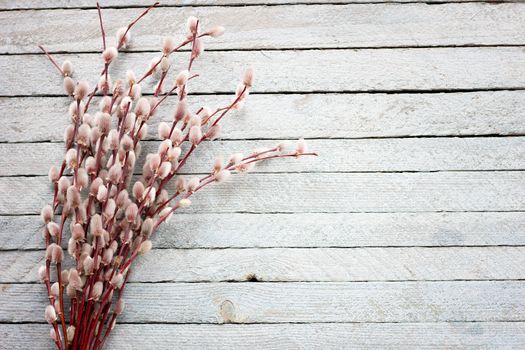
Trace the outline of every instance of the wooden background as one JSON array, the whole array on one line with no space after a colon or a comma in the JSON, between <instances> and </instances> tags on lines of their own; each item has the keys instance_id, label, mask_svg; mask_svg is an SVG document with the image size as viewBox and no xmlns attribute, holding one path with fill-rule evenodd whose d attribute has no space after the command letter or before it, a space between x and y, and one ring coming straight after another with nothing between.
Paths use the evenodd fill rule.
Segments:
<instances>
[{"instance_id":1,"label":"wooden background","mask_svg":"<svg viewBox=\"0 0 525 350\"><path fill-rule=\"evenodd\" d=\"M107 349L432 349L524 349L525 341L525 4L466 1L285 0L165 1L134 28L132 53L121 55L111 74L117 78L130 66L143 73L165 34L181 35L187 15L195 15L228 28L224 37L206 43L207 50L194 69L204 77L195 81L191 100L216 105L228 100L244 68L250 64L256 72L256 83L245 109L226 120L220 142L206 144L186 170L191 173L207 172L214 156L271 145L282 139L305 137L321 158L271 162L195 197L193 207L178 216L156 236L153 252L139 261L126 294L127 308ZM36 269L43 257L38 212L52 198L46 175L50 165L61 161L67 102L59 76L35 45L43 44L60 59L73 60L76 78L92 78L100 68L100 41L97 14L92 0L0 0L0 349L50 349L49 326L44 322L45 290L37 281ZM127 24L150 0L102 1L107 33ZM168 104L154 121L169 119L173 104ZM155 149L154 128L145 148ZM177 65L186 60L187 52L176 57Z\"/></svg>"}]
</instances>

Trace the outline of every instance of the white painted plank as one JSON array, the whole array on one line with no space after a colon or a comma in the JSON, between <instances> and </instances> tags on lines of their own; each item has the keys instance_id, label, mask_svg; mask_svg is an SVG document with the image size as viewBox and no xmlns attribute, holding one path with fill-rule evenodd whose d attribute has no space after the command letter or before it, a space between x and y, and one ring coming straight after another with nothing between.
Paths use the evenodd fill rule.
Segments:
<instances>
[{"instance_id":1,"label":"white painted plank","mask_svg":"<svg viewBox=\"0 0 525 350\"><path fill-rule=\"evenodd\" d=\"M244 249L156 249L136 261L133 266L133 271L130 281L139 282L214 282L249 281L253 280L267 282L341 282L364 281L412 281L525 279L525 247L468 247L428 248L417 247L413 248L316 248L310 249L296 248ZM43 251L10 251L0 253L0 283L29 282L38 282L38 268L45 263ZM65 262L73 267L73 260L68 256Z\"/></svg>"},{"instance_id":2,"label":"white painted plank","mask_svg":"<svg viewBox=\"0 0 525 350\"><path fill-rule=\"evenodd\" d=\"M525 211L525 205L522 199L525 195L525 172L521 171L500 172L447 172L425 173L359 173L247 174L236 176L224 183L204 189L193 198L192 205L186 212L214 213L233 212L345 212L416 212L439 211ZM11 214L35 214L40 212L41 207L52 200L52 189L46 177L0 177L0 215Z\"/></svg>"},{"instance_id":3,"label":"white painted plank","mask_svg":"<svg viewBox=\"0 0 525 350\"><path fill-rule=\"evenodd\" d=\"M445 3L451 0L357 0L219 0L186 0L182 1L178 0L165 0L161 2L162 6L173 6L177 7L194 6L240 6L253 5L306 4L320 4L324 3L329 4L375 3L386 3L390 2L399 3L415 3L419 2L432 3ZM92 1L88 0L52 0L0 0L0 9L44 9L81 8L96 8ZM103 0L99 1L102 7L120 8L133 7L139 6L144 7L151 6L155 1L143 0L128 0L124 1L118 0ZM479 2L483 3L492 0L455 0L455 2ZM514 0L502 0L498 2L517 2Z\"/></svg>"},{"instance_id":4,"label":"white painted plank","mask_svg":"<svg viewBox=\"0 0 525 350\"><path fill-rule=\"evenodd\" d=\"M284 95L252 95L242 110L224 119L221 139L266 138L348 138L409 136L502 135L525 134L525 91L482 91L467 93L409 94L332 94ZM63 139L63 131L69 120L66 111L70 100L66 98L0 98L0 121L3 127L0 137L0 142L55 141ZM203 104L211 107L224 106L231 96L189 96L190 105L196 110ZM169 121L175 106L175 99L168 99L159 109L158 115L150 120L150 135L155 136L159 120ZM34 116L37 109L38 117Z\"/></svg>"},{"instance_id":5,"label":"white painted plank","mask_svg":"<svg viewBox=\"0 0 525 350\"><path fill-rule=\"evenodd\" d=\"M217 323L348 322L399 322L522 321L525 316L525 281L451 281L445 282L374 282L326 283L197 283L129 284L125 290L126 309L122 316L122 322L147 323L155 322L180 323ZM44 286L40 284L1 284L0 289L0 322L42 322L47 298Z\"/></svg>"},{"instance_id":6,"label":"white painted plank","mask_svg":"<svg viewBox=\"0 0 525 350\"><path fill-rule=\"evenodd\" d=\"M117 324L107 342L107 349L154 349L158 350L185 349L258 349L269 350L292 349L341 349L349 346L353 349L390 349L394 350L447 349L468 349L477 350L481 348L516 349L525 347L525 322L456 322L454 323L373 323L351 324L254 324L250 325L228 324L223 325L129 324ZM52 345L49 335L49 326L40 324L0 324L0 332L3 336L3 345L9 349L20 348L38 350L48 350Z\"/></svg>"},{"instance_id":7,"label":"white painted plank","mask_svg":"<svg viewBox=\"0 0 525 350\"><path fill-rule=\"evenodd\" d=\"M189 92L232 92L246 66L252 66L257 76L253 92L318 92L365 91L479 89L496 89L521 88L525 86L525 64L523 49L515 47L480 47L474 48L369 49L359 50L254 51L207 52L194 64L194 71L202 75L190 83ZM5 67L0 82L0 95L6 96L21 95L63 95L62 81L44 55L0 55L0 66ZM60 63L66 58L71 60L76 68L76 78L95 80L102 67L100 55L96 54L55 55ZM130 53L120 57L110 71L113 79L122 78L128 69L134 69L142 73L156 53ZM173 72L186 65L188 53L180 53L174 57ZM143 92L152 92L155 81L148 81L143 88ZM171 73L166 81L172 81ZM22 75L19 67L24 67Z\"/></svg>"},{"instance_id":8,"label":"white painted plank","mask_svg":"<svg viewBox=\"0 0 525 350\"><path fill-rule=\"evenodd\" d=\"M266 162L257 167L257 172L364 172L387 171L425 171L448 170L508 170L525 169L525 137L507 137L503 138L439 138L338 140L308 140L309 148L319 153L323 159L312 157L298 161L294 159ZM60 143L18 143L14 144L0 144L0 176L29 175L47 175L51 164L60 164L64 156L64 145ZM183 169L181 173L209 173L215 158L220 155L224 159L237 152L247 154L259 148L272 147L281 141L219 141L202 143L194 155ZM157 152L159 141L142 143L144 154ZM141 173L145 157L140 157L135 172Z\"/></svg>"},{"instance_id":9,"label":"white painted plank","mask_svg":"<svg viewBox=\"0 0 525 350\"><path fill-rule=\"evenodd\" d=\"M238 248L261 247L265 248L284 247L345 247L470 246L503 245L525 245L525 212L498 213L486 212L484 213L398 213L302 214L177 214L174 220L161 226L153 239L155 248ZM31 249L41 249L45 246L41 236L41 220L35 216L0 216L0 250Z\"/></svg>"},{"instance_id":10,"label":"white painted plank","mask_svg":"<svg viewBox=\"0 0 525 350\"><path fill-rule=\"evenodd\" d=\"M162 8L151 12L133 29L131 50L149 50L160 51L164 35L172 35L177 38L184 38L186 29L184 24L187 17L193 15L202 19L202 28L217 24L225 25L227 33L216 40L206 40L206 47L210 49L255 49L379 47L486 45L523 45L525 41L525 25L522 19L525 15L525 5L518 3L486 5L477 3L463 4L446 4L439 6L428 6L424 4L408 4L401 6L397 4L318 5L178 8ZM56 10L46 11L0 11L0 53L18 53L39 52L38 45L43 43L49 51L72 52L100 51L102 47L97 10ZM114 33L135 18L142 10L134 9L107 9L102 12L109 45L116 45Z\"/></svg>"}]
</instances>

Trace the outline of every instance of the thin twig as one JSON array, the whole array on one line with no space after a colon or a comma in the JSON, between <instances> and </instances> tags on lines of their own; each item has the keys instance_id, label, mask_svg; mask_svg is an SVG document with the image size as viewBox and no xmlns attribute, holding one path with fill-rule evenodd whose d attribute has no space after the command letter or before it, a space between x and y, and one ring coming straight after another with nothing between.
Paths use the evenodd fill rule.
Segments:
<instances>
[{"instance_id":1,"label":"thin twig","mask_svg":"<svg viewBox=\"0 0 525 350\"><path fill-rule=\"evenodd\" d=\"M62 76L66 76L65 75L62 69L57 63L51 55L42 45L38 45L38 46L48 58L51 62L56 68Z\"/></svg>"},{"instance_id":2,"label":"thin twig","mask_svg":"<svg viewBox=\"0 0 525 350\"><path fill-rule=\"evenodd\" d=\"M100 25L101 33L103 44L103 48L105 51L106 47L106 43L105 34L102 17L101 10L99 3L99 2L96 3L97 7L98 14Z\"/></svg>"}]
</instances>

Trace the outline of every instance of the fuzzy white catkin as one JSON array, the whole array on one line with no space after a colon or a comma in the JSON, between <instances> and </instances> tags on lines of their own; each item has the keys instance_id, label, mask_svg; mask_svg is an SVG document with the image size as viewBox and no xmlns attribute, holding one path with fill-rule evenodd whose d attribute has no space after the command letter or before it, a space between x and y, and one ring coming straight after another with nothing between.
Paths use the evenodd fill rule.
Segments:
<instances>
[{"instance_id":1,"label":"fuzzy white catkin","mask_svg":"<svg viewBox=\"0 0 525 350\"><path fill-rule=\"evenodd\" d=\"M114 310L115 314L119 315L123 312L125 307L125 303L123 299L118 299Z\"/></svg>"},{"instance_id":2,"label":"fuzzy white catkin","mask_svg":"<svg viewBox=\"0 0 525 350\"><path fill-rule=\"evenodd\" d=\"M229 170L225 169L221 169L215 176L215 178L217 182L223 182L227 180L230 176L231 175Z\"/></svg>"},{"instance_id":3,"label":"fuzzy white catkin","mask_svg":"<svg viewBox=\"0 0 525 350\"><path fill-rule=\"evenodd\" d=\"M144 193L145 189L143 184L139 181L136 181L132 189L133 197L139 200L142 200Z\"/></svg>"},{"instance_id":4,"label":"fuzzy white catkin","mask_svg":"<svg viewBox=\"0 0 525 350\"><path fill-rule=\"evenodd\" d=\"M52 284L50 290L52 296L56 298L59 296L60 290L58 282L56 282Z\"/></svg>"},{"instance_id":5,"label":"fuzzy white catkin","mask_svg":"<svg viewBox=\"0 0 525 350\"><path fill-rule=\"evenodd\" d=\"M50 336L53 341L56 342L58 341L58 337L54 328L51 328L50 331Z\"/></svg>"},{"instance_id":6,"label":"fuzzy white catkin","mask_svg":"<svg viewBox=\"0 0 525 350\"><path fill-rule=\"evenodd\" d=\"M43 282L47 280L47 271L45 266L43 265L39 267L38 272L39 279Z\"/></svg>"},{"instance_id":7,"label":"fuzzy white catkin","mask_svg":"<svg viewBox=\"0 0 525 350\"><path fill-rule=\"evenodd\" d=\"M120 273L116 273L112 278L110 282L116 289L120 289L122 287L124 280L124 278L122 274Z\"/></svg>"},{"instance_id":8,"label":"fuzzy white catkin","mask_svg":"<svg viewBox=\"0 0 525 350\"><path fill-rule=\"evenodd\" d=\"M47 223L46 227L52 237L56 237L59 233L60 229L58 224L54 222L51 221Z\"/></svg>"},{"instance_id":9,"label":"fuzzy white catkin","mask_svg":"<svg viewBox=\"0 0 525 350\"><path fill-rule=\"evenodd\" d=\"M164 218L165 222L169 222L172 216L173 212L171 207L165 207L164 210L163 208L159 214L159 217Z\"/></svg>"},{"instance_id":10,"label":"fuzzy white catkin","mask_svg":"<svg viewBox=\"0 0 525 350\"><path fill-rule=\"evenodd\" d=\"M77 101L85 98L89 91L90 90L89 83L85 81L80 81L75 88L74 92L74 96Z\"/></svg>"},{"instance_id":11,"label":"fuzzy white catkin","mask_svg":"<svg viewBox=\"0 0 525 350\"><path fill-rule=\"evenodd\" d=\"M215 38L220 36L224 34L225 30L225 28L221 26L216 26L209 30L208 32L210 36Z\"/></svg>"},{"instance_id":12,"label":"fuzzy white catkin","mask_svg":"<svg viewBox=\"0 0 525 350\"><path fill-rule=\"evenodd\" d=\"M88 256L84 259L83 264L83 266L85 274L87 275L91 275L93 272L94 267L94 263L93 259L89 256Z\"/></svg>"},{"instance_id":13,"label":"fuzzy white catkin","mask_svg":"<svg viewBox=\"0 0 525 350\"><path fill-rule=\"evenodd\" d=\"M197 177L193 177L188 181L187 188L188 191L191 192L195 191L195 189L199 186L200 182L200 179Z\"/></svg>"},{"instance_id":14,"label":"fuzzy white catkin","mask_svg":"<svg viewBox=\"0 0 525 350\"><path fill-rule=\"evenodd\" d=\"M194 146L199 144L202 138L202 131L200 126L193 126L190 128L189 135L189 139L190 141Z\"/></svg>"},{"instance_id":15,"label":"fuzzy white catkin","mask_svg":"<svg viewBox=\"0 0 525 350\"><path fill-rule=\"evenodd\" d=\"M171 161L176 160L180 157L182 150L181 152L181 148L177 147L172 147L174 148L169 149L167 154L168 158Z\"/></svg>"},{"instance_id":16,"label":"fuzzy white catkin","mask_svg":"<svg viewBox=\"0 0 525 350\"><path fill-rule=\"evenodd\" d=\"M167 56L168 55L171 53L175 46L173 38L168 36L163 39L163 54Z\"/></svg>"},{"instance_id":17,"label":"fuzzy white catkin","mask_svg":"<svg viewBox=\"0 0 525 350\"><path fill-rule=\"evenodd\" d=\"M95 300L95 301L99 299L102 294L103 290L103 285L102 281L97 281L93 286L92 290L91 291L90 299Z\"/></svg>"},{"instance_id":18,"label":"fuzzy white catkin","mask_svg":"<svg viewBox=\"0 0 525 350\"><path fill-rule=\"evenodd\" d=\"M301 139L298 140L296 148L296 151L298 154L302 154L306 152L307 150L307 146L305 140L301 138Z\"/></svg>"},{"instance_id":19,"label":"fuzzy white catkin","mask_svg":"<svg viewBox=\"0 0 525 350\"><path fill-rule=\"evenodd\" d=\"M96 197L99 202L105 202L107 197L107 193L108 193L106 186L102 185L100 185L98 189Z\"/></svg>"},{"instance_id":20,"label":"fuzzy white catkin","mask_svg":"<svg viewBox=\"0 0 525 350\"><path fill-rule=\"evenodd\" d=\"M169 125L165 122L160 122L158 128L158 132L160 139L164 140L169 138L170 130L171 129Z\"/></svg>"},{"instance_id":21,"label":"fuzzy white catkin","mask_svg":"<svg viewBox=\"0 0 525 350\"><path fill-rule=\"evenodd\" d=\"M42 220L45 224L49 223L53 218L53 210L51 206L49 205L45 205L47 206L44 206L41 212L41 216Z\"/></svg>"},{"instance_id":22,"label":"fuzzy white catkin","mask_svg":"<svg viewBox=\"0 0 525 350\"><path fill-rule=\"evenodd\" d=\"M180 72L177 75L175 80L176 84L179 88L186 84L189 78L189 72L188 70L184 70Z\"/></svg>"},{"instance_id":23,"label":"fuzzy white catkin","mask_svg":"<svg viewBox=\"0 0 525 350\"><path fill-rule=\"evenodd\" d=\"M139 253L141 255L143 255L147 253L151 250L152 246L152 242L149 240L145 240L147 241L142 242L141 246L140 244Z\"/></svg>"},{"instance_id":24,"label":"fuzzy white catkin","mask_svg":"<svg viewBox=\"0 0 525 350\"><path fill-rule=\"evenodd\" d=\"M185 100L183 100L178 102L176 109L173 119L178 122L179 121L183 119L187 113L187 106Z\"/></svg>"},{"instance_id":25,"label":"fuzzy white catkin","mask_svg":"<svg viewBox=\"0 0 525 350\"><path fill-rule=\"evenodd\" d=\"M135 109L135 113L136 115L141 117L148 116L150 112L151 108L149 101L145 98L141 97L137 102Z\"/></svg>"},{"instance_id":26,"label":"fuzzy white catkin","mask_svg":"<svg viewBox=\"0 0 525 350\"><path fill-rule=\"evenodd\" d=\"M72 78L71 78L67 76L64 79L63 84L65 92L70 96L73 96L75 88L75 84Z\"/></svg>"},{"instance_id":27,"label":"fuzzy white catkin","mask_svg":"<svg viewBox=\"0 0 525 350\"><path fill-rule=\"evenodd\" d=\"M157 153L163 157L165 154L166 156L169 150L172 146L172 142L169 140L164 140L159 144L158 151Z\"/></svg>"},{"instance_id":28,"label":"fuzzy white catkin","mask_svg":"<svg viewBox=\"0 0 525 350\"><path fill-rule=\"evenodd\" d=\"M70 271L69 280L69 285L76 289L77 290L81 290L82 288L82 281L77 270L74 268L73 267Z\"/></svg>"},{"instance_id":29,"label":"fuzzy white catkin","mask_svg":"<svg viewBox=\"0 0 525 350\"><path fill-rule=\"evenodd\" d=\"M56 245L53 250L52 253L52 262L59 264L60 263L63 261L64 256L62 247Z\"/></svg>"},{"instance_id":30,"label":"fuzzy white catkin","mask_svg":"<svg viewBox=\"0 0 525 350\"><path fill-rule=\"evenodd\" d=\"M122 46L120 47L126 48L127 44L128 46L131 38L130 31L126 29L128 28L126 27L122 27L118 29L116 33L117 43Z\"/></svg>"},{"instance_id":31,"label":"fuzzy white catkin","mask_svg":"<svg viewBox=\"0 0 525 350\"><path fill-rule=\"evenodd\" d=\"M57 317L55 309L52 305L47 305L45 311L45 318L46 320L49 324L53 324L56 320Z\"/></svg>"},{"instance_id":32,"label":"fuzzy white catkin","mask_svg":"<svg viewBox=\"0 0 525 350\"><path fill-rule=\"evenodd\" d=\"M211 140L213 140L217 139L220 135L221 131L221 127L220 124L217 124L209 128L206 134L207 138Z\"/></svg>"},{"instance_id":33,"label":"fuzzy white catkin","mask_svg":"<svg viewBox=\"0 0 525 350\"><path fill-rule=\"evenodd\" d=\"M189 16L187 20L187 28L190 33L195 33L197 30L198 23L198 19L197 18L193 16Z\"/></svg>"},{"instance_id":34,"label":"fuzzy white catkin","mask_svg":"<svg viewBox=\"0 0 525 350\"><path fill-rule=\"evenodd\" d=\"M170 173L172 164L171 163L166 161L162 163L158 170L158 174L160 179L163 179L167 177Z\"/></svg>"},{"instance_id":35,"label":"fuzzy white catkin","mask_svg":"<svg viewBox=\"0 0 525 350\"><path fill-rule=\"evenodd\" d=\"M159 154L152 154L149 159L149 166L152 171L156 171L160 165L161 161L161 158Z\"/></svg>"},{"instance_id":36,"label":"fuzzy white catkin","mask_svg":"<svg viewBox=\"0 0 525 350\"><path fill-rule=\"evenodd\" d=\"M48 176L49 180L53 183L57 182L58 181L60 177L60 173L58 167L56 166L52 166L49 171Z\"/></svg>"},{"instance_id":37,"label":"fuzzy white catkin","mask_svg":"<svg viewBox=\"0 0 525 350\"><path fill-rule=\"evenodd\" d=\"M102 57L105 63L109 63L118 57L118 50L114 47L109 47L105 49L102 54Z\"/></svg>"},{"instance_id":38,"label":"fuzzy white catkin","mask_svg":"<svg viewBox=\"0 0 525 350\"><path fill-rule=\"evenodd\" d=\"M248 87L250 87L253 85L254 73L252 68L249 68L245 70L243 77L243 84Z\"/></svg>"},{"instance_id":39,"label":"fuzzy white catkin","mask_svg":"<svg viewBox=\"0 0 525 350\"><path fill-rule=\"evenodd\" d=\"M71 62L72 61L66 60L64 61L63 62L61 68L63 72L65 77L67 78L71 76L72 76L73 70L73 66Z\"/></svg>"},{"instance_id":40,"label":"fuzzy white catkin","mask_svg":"<svg viewBox=\"0 0 525 350\"><path fill-rule=\"evenodd\" d=\"M134 222L138 214L138 208L136 204L135 203L131 203L127 208L125 212L126 218L128 221L129 222Z\"/></svg>"},{"instance_id":41,"label":"fuzzy white catkin","mask_svg":"<svg viewBox=\"0 0 525 350\"><path fill-rule=\"evenodd\" d=\"M190 206L191 204L191 203L190 199L186 198L184 198L180 200L179 203L178 203L181 208L186 208Z\"/></svg>"},{"instance_id":42,"label":"fuzzy white catkin","mask_svg":"<svg viewBox=\"0 0 525 350\"><path fill-rule=\"evenodd\" d=\"M178 128L174 128L172 132L171 139L174 145L180 145L182 142L184 138L182 131Z\"/></svg>"},{"instance_id":43,"label":"fuzzy white catkin","mask_svg":"<svg viewBox=\"0 0 525 350\"><path fill-rule=\"evenodd\" d=\"M81 189L86 187L88 185L89 181L89 177L86 169L84 168L79 168L77 172L77 187Z\"/></svg>"},{"instance_id":44,"label":"fuzzy white catkin","mask_svg":"<svg viewBox=\"0 0 525 350\"><path fill-rule=\"evenodd\" d=\"M72 326L72 325L68 327L66 332L67 334L69 344L70 343L71 343L74 337L75 333L75 326Z\"/></svg>"}]
</instances>

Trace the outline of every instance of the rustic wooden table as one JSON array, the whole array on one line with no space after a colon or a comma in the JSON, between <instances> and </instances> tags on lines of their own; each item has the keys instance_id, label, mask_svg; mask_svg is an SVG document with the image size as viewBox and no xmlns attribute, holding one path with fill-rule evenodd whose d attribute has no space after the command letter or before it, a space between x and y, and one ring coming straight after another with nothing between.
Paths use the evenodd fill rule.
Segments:
<instances>
[{"instance_id":1,"label":"rustic wooden table","mask_svg":"<svg viewBox=\"0 0 525 350\"><path fill-rule=\"evenodd\" d=\"M221 142L204 146L197 160L188 164L188 172L206 172L215 155L276 144L276 140L305 137L321 158L272 162L195 197L194 206L161 230L151 253L140 260L126 292L127 308L107 349L322 349L525 348L525 3L447 2L433 5L418 1L332 0L164 1L162 7L144 18L134 30L132 52L121 55L111 75L122 76L127 65L142 71L159 48L163 34L179 35L189 14L227 27L226 35L207 44L207 51L194 68L205 78L194 82L192 101L205 101L212 106L227 99L246 65L253 66L257 81L245 109L226 121ZM59 162L63 154L62 133L67 121L67 102L59 77L35 45L43 44L61 60L67 57L74 63L76 77L92 77L99 68L100 37L96 11L92 0L1 0L0 5L0 318L0 349L50 349L51 343L43 316L46 297L43 286L37 283L37 267L43 258L38 212L52 197L46 176L49 166ZM102 1L107 32L112 33L133 18L150 0ZM174 103L167 104L153 123L169 118ZM144 147L154 150L157 141L151 140Z\"/></svg>"}]
</instances>

